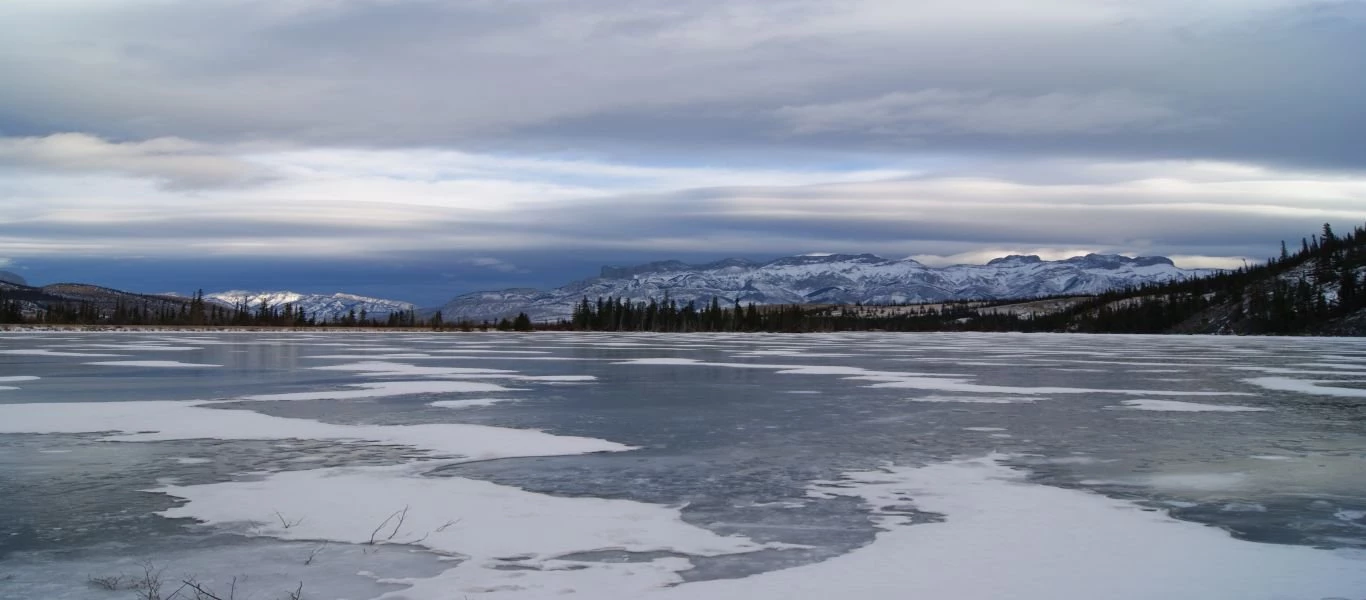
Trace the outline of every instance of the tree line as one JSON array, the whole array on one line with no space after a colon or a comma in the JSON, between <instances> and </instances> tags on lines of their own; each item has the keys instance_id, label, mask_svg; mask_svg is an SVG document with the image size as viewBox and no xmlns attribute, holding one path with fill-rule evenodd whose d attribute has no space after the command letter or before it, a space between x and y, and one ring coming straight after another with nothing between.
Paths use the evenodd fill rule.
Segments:
<instances>
[{"instance_id":1,"label":"tree line","mask_svg":"<svg viewBox=\"0 0 1366 600\"><path fill-rule=\"evenodd\" d=\"M381 327L471 331L529 331L537 329L589 331L688 332L987 331L1126 333L1203 332L1278 334L1320 332L1326 324L1366 308L1366 226L1339 235L1326 223L1320 233L1303 239L1293 252L1283 242L1280 255L1263 264L1219 272L1210 276L1134 286L1076 299L1068 308L1044 313L1013 314L982 309L1038 299L960 301L897 307L766 305L726 303L715 297L701 304L670 299L641 301L619 298L581 299L569 319L535 324L526 313L492 322L446 321L440 311L424 319L411 310L377 315L353 311L339 318L322 319L290 304L229 307L205 301L201 290L185 303L149 297L133 302L120 297L112 306L91 302L49 302L36 309L33 302L0 294L0 323L238 327Z\"/></svg>"},{"instance_id":2,"label":"tree line","mask_svg":"<svg viewBox=\"0 0 1366 600\"><path fill-rule=\"evenodd\" d=\"M1285 334L1320 332L1326 324L1366 309L1366 226L1339 235L1326 223L1320 233L1303 239L1293 253L1283 242L1281 254L1260 265L1240 267L1204 277L1136 285L1078 299L1069 307L1051 312L1018 314L981 310L997 306L1050 299L1065 299L1069 296L982 301L961 300L890 310L885 307L772 305L722 306L716 297L700 309L693 301L680 305L673 300L638 302L617 298L582 299L569 321L556 324L557 328L595 331L726 332L931 331L983 331L1129 333L1203 332L1216 333Z\"/></svg>"}]
</instances>

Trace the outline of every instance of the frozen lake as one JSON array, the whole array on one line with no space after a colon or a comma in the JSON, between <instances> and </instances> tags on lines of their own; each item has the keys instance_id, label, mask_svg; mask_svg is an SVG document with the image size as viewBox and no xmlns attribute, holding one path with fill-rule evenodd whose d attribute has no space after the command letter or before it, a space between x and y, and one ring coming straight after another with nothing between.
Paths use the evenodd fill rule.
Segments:
<instances>
[{"instance_id":1,"label":"frozen lake","mask_svg":"<svg viewBox=\"0 0 1366 600\"><path fill-rule=\"evenodd\" d=\"M301 583L309 599L740 598L1151 599L1366 599L1366 339L1034 335L898 334L731 335L283 333L5 333L0 342L0 599L134 598L130 585L150 562L169 594L187 580L259 600L283 598Z\"/></svg>"}]
</instances>

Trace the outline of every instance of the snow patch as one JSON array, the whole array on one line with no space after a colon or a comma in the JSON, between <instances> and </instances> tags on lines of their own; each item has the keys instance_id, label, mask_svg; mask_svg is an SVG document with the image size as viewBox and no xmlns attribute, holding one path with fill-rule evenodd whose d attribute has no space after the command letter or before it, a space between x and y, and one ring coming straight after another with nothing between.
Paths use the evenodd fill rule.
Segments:
<instances>
[{"instance_id":1,"label":"snow patch","mask_svg":"<svg viewBox=\"0 0 1366 600\"><path fill-rule=\"evenodd\" d=\"M462 598L497 592L499 598L545 598L572 591L585 598L626 598L681 582L678 572L692 567L688 559L670 558L632 566L557 560L562 555L609 549L631 552L667 552L704 556L744 553L781 546L760 544L739 536L723 536L683 522L678 508L621 500L550 496L478 480L424 476L417 466L332 468L269 474L260 480L191 486L167 486L154 490L187 500L186 504L160 513L169 518L193 518L214 526L253 522L253 534L291 540L316 540L369 545L373 541L412 544L467 559L436 578L405 581L415 586L396 595L407 598ZM308 516L286 529L274 514Z\"/></svg>"},{"instance_id":2,"label":"snow patch","mask_svg":"<svg viewBox=\"0 0 1366 600\"><path fill-rule=\"evenodd\" d=\"M256 401L342 400L347 399L374 398L408 395L444 393L479 393L517 391L499 385L486 383L465 381L388 381L347 385L357 389L270 394L246 396L239 400Z\"/></svg>"},{"instance_id":3,"label":"snow patch","mask_svg":"<svg viewBox=\"0 0 1366 600\"><path fill-rule=\"evenodd\" d=\"M1366 398L1366 389L1358 388L1349 388L1319 385L1322 381L1304 380L1285 377L1260 377L1243 380L1246 382L1269 390L1294 392L1303 394L1360 398Z\"/></svg>"},{"instance_id":4,"label":"snow patch","mask_svg":"<svg viewBox=\"0 0 1366 600\"><path fill-rule=\"evenodd\" d=\"M1169 412L1261 412L1269 410L1265 408L1243 406L1206 404L1167 400L1140 399L1122 401L1123 407L1109 407L1135 410Z\"/></svg>"},{"instance_id":5,"label":"snow patch","mask_svg":"<svg viewBox=\"0 0 1366 600\"><path fill-rule=\"evenodd\" d=\"M534 430L511 429L467 424L371 425L342 425L270 416L251 411L211 408L200 402L138 401L130 402L55 403L49 404L0 404L0 433L109 433L104 440L130 442L199 439L244 440L280 440L299 439L352 441L405 446L473 460L513 457L563 455L629 450L633 447L597 439L553 435Z\"/></svg>"},{"instance_id":6,"label":"snow patch","mask_svg":"<svg viewBox=\"0 0 1366 600\"><path fill-rule=\"evenodd\" d=\"M934 403L965 403L998 404L1028 403L1040 400L1047 400L1046 398L1028 397L990 396L975 396L931 395L921 397L909 398L908 401Z\"/></svg>"},{"instance_id":7,"label":"snow patch","mask_svg":"<svg viewBox=\"0 0 1366 600\"><path fill-rule=\"evenodd\" d=\"M455 409L491 406L499 403L515 401L515 399L507 398L478 398L480 399L457 400L445 400L430 402L428 405L433 407Z\"/></svg>"},{"instance_id":8,"label":"snow patch","mask_svg":"<svg viewBox=\"0 0 1366 600\"><path fill-rule=\"evenodd\" d=\"M59 351L47 349L10 349L8 350L0 350L0 355L48 356L59 357L115 357L126 356L120 354L98 353L90 353L63 351Z\"/></svg>"},{"instance_id":9,"label":"snow patch","mask_svg":"<svg viewBox=\"0 0 1366 600\"><path fill-rule=\"evenodd\" d=\"M97 366L137 367L152 368L217 368L223 366L218 364L190 363L177 361L135 360L127 361L111 361L89 362L83 364Z\"/></svg>"}]
</instances>

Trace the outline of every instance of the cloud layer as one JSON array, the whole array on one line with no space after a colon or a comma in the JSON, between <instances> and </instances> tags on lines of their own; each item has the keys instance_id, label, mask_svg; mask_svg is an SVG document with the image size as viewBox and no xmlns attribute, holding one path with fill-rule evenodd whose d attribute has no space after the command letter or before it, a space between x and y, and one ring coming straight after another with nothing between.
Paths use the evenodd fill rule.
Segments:
<instances>
[{"instance_id":1,"label":"cloud layer","mask_svg":"<svg viewBox=\"0 0 1366 600\"><path fill-rule=\"evenodd\" d=\"M1071 254L1098 251L1213 257L1202 265L1268 255L1287 233L1311 232L1324 222L1351 224L1366 221L1366 178L1343 173L1276 169L1227 162L1159 161L1105 162L1047 158L940 167L932 170L809 171L644 167L592 161L544 160L434 150L309 148L217 156L214 160L273 175L249 185L187 189L164 184L168 173L183 173L182 154L137 153L133 165L23 160L9 163L0 202L0 256L176 256L187 251L208 256L354 257L446 254L455 263L506 273L523 272L505 256L580 250L616 252L645 259L705 251L752 256L804 251L875 251L893 256L917 255L932 262L979 261L1007 253ZM0 147L48 147L48 140L0 140ZM103 149L114 145L97 139L90 146Z\"/></svg>"},{"instance_id":2,"label":"cloud layer","mask_svg":"<svg viewBox=\"0 0 1366 600\"><path fill-rule=\"evenodd\" d=\"M411 0L10 1L0 4L0 175L0 257L135 256L447 256L452 263L503 275L526 275L528 257L578 250L620 255L622 262L701 253L761 256L808 251L871 251L936 261L979 260L1001 251L1053 254L1087 251L1173 254L1193 263L1225 265L1274 253L1276 241L1312 231L1325 221L1348 227L1366 219L1366 2L1301 0L1011 0L1002 2L931 0L621 0L504 2Z\"/></svg>"}]
</instances>

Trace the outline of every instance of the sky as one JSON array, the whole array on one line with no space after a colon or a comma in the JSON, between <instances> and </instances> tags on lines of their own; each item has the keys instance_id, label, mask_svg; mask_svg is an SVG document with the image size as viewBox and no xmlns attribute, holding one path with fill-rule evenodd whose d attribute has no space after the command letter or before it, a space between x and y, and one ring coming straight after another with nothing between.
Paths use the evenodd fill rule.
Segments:
<instances>
[{"instance_id":1,"label":"sky","mask_svg":"<svg viewBox=\"0 0 1366 600\"><path fill-rule=\"evenodd\" d=\"M0 10L0 266L39 284L75 280L146 292L240 289L351 292L436 305L461 292L512 287L550 287L597 274L599 266L825 252L873 253L938 265L981 262L1011 253L1060 258L1091 252L1168 256L1184 267L1225 267L1265 259L1329 223L1343 230L1366 222L1366 0L4 0Z\"/></svg>"}]
</instances>

